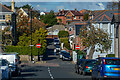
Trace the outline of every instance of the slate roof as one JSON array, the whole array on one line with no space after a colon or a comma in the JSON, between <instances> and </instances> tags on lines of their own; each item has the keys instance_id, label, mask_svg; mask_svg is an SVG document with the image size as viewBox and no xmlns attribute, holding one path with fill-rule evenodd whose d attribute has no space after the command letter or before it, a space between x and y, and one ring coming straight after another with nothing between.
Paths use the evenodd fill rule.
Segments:
<instances>
[{"instance_id":1,"label":"slate roof","mask_svg":"<svg viewBox=\"0 0 120 80\"><path fill-rule=\"evenodd\" d=\"M114 13L113 19L112 22L114 22L118 23L119 22L120 24L120 13Z\"/></svg>"},{"instance_id":2,"label":"slate roof","mask_svg":"<svg viewBox=\"0 0 120 80\"><path fill-rule=\"evenodd\" d=\"M102 10L100 11L96 11L94 12L95 18L94 16L93 20L90 21L95 22L93 21L97 22L111 22L113 17L114 12L115 13L119 13L120 11L116 10Z\"/></svg>"},{"instance_id":3,"label":"slate roof","mask_svg":"<svg viewBox=\"0 0 120 80\"><path fill-rule=\"evenodd\" d=\"M0 3L0 12L13 12L11 10Z\"/></svg>"},{"instance_id":4,"label":"slate roof","mask_svg":"<svg viewBox=\"0 0 120 80\"><path fill-rule=\"evenodd\" d=\"M50 32L51 32L55 30L60 30L58 31L64 30L65 30L65 29L64 25L53 25L53 26L46 29Z\"/></svg>"}]
</instances>

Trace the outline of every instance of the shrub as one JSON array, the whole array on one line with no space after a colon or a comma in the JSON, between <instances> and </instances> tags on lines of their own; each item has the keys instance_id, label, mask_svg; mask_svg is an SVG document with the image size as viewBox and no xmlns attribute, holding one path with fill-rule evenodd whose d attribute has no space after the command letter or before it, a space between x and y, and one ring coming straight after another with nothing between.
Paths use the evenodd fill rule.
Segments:
<instances>
[{"instance_id":1,"label":"shrub","mask_svg":"<svg viewBox=\"0 0 120 80\"><path fill-rule=\"evenodd\" d=\"M64 43L64 47L66 47L69 51L70 49L70 43L67 42L69 41L65 41Z\"/></svg>"},{"instance_id":2,"label":"shrub","mask_svg":"<svg viewBox=\"0 0 120 80\"><path fill-rule=\"evenodd\" d=\"M69 37L69 35L68 31L59 31L58 36L59 38L68 37Z\"/></svg>"},{"instance_id":3,"label":"shrub","mask_svg":"<svg viewBox=\"0 0 120 80\"><path fill-rule=\"evenodd\" d=\"M5 52L16 52L20 54L18 55L31 55L31 47L25 46L5 46ZM38 47L37 49L35 45L33 48L32 46L32 53L34 56L38 55ZM40 55L45 53L46 49L47 48L43 48L41 47L39 51L40 51Z\"/></svg>"},{"instance_id":4,"label":"shrub","mask_svg":"<svg viewBox=\"0 0 120 80\"><path fill-rule=\"evenodd\" d=\"M115 57L115 54L107 54L106 57Z\"/></svg>"}]
</instances>

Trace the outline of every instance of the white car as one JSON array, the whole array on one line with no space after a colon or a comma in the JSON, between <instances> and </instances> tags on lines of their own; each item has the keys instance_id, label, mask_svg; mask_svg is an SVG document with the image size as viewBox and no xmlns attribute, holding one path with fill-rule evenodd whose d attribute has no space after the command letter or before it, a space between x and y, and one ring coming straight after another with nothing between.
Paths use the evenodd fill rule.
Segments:
<instances>
[{"instance_id":1,"label":"white car","mask_svg":"<svg viewBox=\"0 0 120 80\"><path fill-rule=\"evenodd\" d=\"M9 62L5 59L0 59L0 68L2 71L2 80L10 79L11 77L11 68L9 66Z\"/></svg>"},{"instance_id":2,"label":"white car","mask_svg":"<svg viewBox=\"0 0 120 80\"><path fill-rule=\"evenodd\" d=\"M13 76L17 76L20 75L21 72L19 66L19 61L20 63L19 58L17 54L19 53L13 53L15 54L11 53L12 54L2 53L4 54L0 54L0 59L7 59L5 60L9 61L10 65L9 65L11 69L12 74Z\"/></svg>"}]
</instances>

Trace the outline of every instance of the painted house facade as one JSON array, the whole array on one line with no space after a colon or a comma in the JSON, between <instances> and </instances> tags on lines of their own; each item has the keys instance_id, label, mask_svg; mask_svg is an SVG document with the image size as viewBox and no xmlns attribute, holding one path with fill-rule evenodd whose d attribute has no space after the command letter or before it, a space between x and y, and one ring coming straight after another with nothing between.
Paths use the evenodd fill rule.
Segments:
<instances>
[{"instance_id":1,"label":"painted house facade","mask_svg":"<svg viewBox=\"0 0 120 80\"><path fill-rule=\"evenodd\" d=\"M107 54L115 54L116 53L115 50L115 37L114 32L115 34L114 30L115 32L114 26L115 25L111 23L112 19L114 13L118 12L118 10L101 10L103 11L99 11L95 13L95 17L91 20L92 25L93 25L97 28L103 29L105 32L109 34L112 41L111 48L110 50L109 48L109 50L102 53L99 52L101 51L95 51L93 55L93 58L97 58L99 54L101 57L106 57ZM87 50L87 55L89 55L89 53L90 49ZM97 44L95 47L95 49L99 47Z\"/></svg>"},{"instance_id":2,"label":"painted house facade","mask_svg":"<svg viewBox=\"0 0 120 80\"><path fill-rule=\"evenodd\" d=\"M58 22L60 22L61 19L61 23L65 25L70 23L73 22L78 21L82 21L83 19L83 14L78 11L77 9L73 10L64 10L63 8L62 12L60 9L59 12L56 16Z\"/></svg>"}]
</instances>

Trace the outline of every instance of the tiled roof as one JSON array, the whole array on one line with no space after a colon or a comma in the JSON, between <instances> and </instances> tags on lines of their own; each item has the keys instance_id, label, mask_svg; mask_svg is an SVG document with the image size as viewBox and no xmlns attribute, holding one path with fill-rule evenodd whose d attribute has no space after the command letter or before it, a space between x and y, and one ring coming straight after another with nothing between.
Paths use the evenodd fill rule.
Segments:
<instances>
[{"instance_id":1,"label":"tiled roof","mask_svg":"<svg viewBox=\"0 0 120 80\"><path fill-rule=\"evenodd\" d=\"M99 11L95 11L94 15L96 16L92 19L94 20L90 20L92 21L95 22L93 21L98 22L111 22L112 18L114 13L120 13L118 10L103 10Z\"/></svg>"},{"instance_id":2,"label":"tiled roof","mask_svg":"<svg viewBox=\"0 0 120 80\"><path fill-rule=\"evenodd\" d=\"M11 10L0 3L0 12L13 12Z\"/></svg>"},{"instance_id":3,"label":"tiled roof","mask_svg":"<svg viewBox=\"0 0 120 80\"><path fill-rule=\"evenodd\" d=\"M58 11L60 12L56 15L59 16L64 16L69 12L73 12L71 13L75 16L79 16L84 15L77 10L61 10L63 11Z\"/></svg>"},{"instance_id":4,"label":"tiled roof","mask_svg":"<svg viewBox=\"0 0 120 80\"><path fill-rule=\"evenodd\" d=\"M62 30L66 30L65 29L64 25L53 25L53 26L46 29L50 32L56 30L56 29L60 31Z\"/></svg>"}]
</instances>

